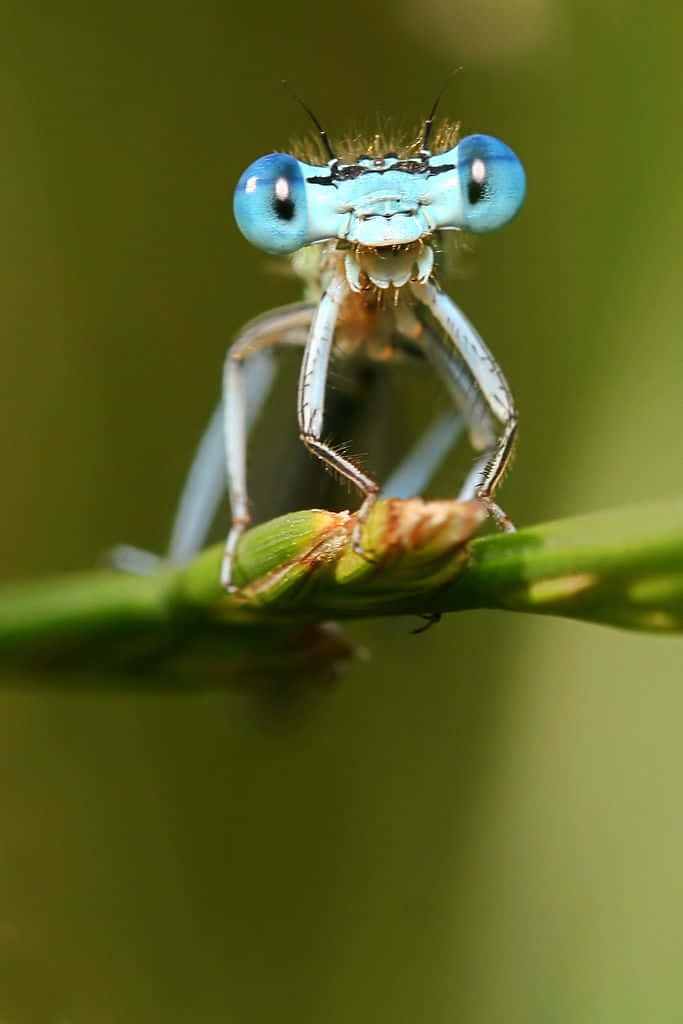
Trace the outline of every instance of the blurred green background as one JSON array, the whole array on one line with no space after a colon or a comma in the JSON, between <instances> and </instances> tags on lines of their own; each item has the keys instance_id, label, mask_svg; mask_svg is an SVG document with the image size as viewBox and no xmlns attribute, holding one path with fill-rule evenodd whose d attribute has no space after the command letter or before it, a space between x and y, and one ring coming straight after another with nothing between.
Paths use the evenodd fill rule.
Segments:
<instances>
[{"instance_id":1,"label":"blurred green background","mask_svg":"<svg viewBox=\"0 0 683 1024\"><path fill-rule=\"evenodd\" d=\"M3 481L2 578L16 578L90 565L107 546L122 539L162 549L183 471L217 393L224 345L245 319L297 296L293 281L268 273L263 256L243 242L231 221L230 192L246 163L308 129L278 81L286 76L335 135L388 114L416 124L452 67L465 65L443 101L443 112L508 141L526 162L529 186L526 207L516 224L478 245L475 276L449 287L497 354L519 403L522 433L515 467L504 487L504 506L519 523L682 492L681 388L683 149L679 140L683 12L672 0L650 9L631 0L453 0L233 5L199 0L195 3L41 4L9 0L0 10L0 291L3 322L0 429ZM633 635L565 621L475 613L451 617L419 639L404 620L352 626L352 638L372 651L335 685L280 711L240 692L137 694L110 686L102 693L57 679L33 688L12 679L0 696L0 1013L3 1022L430 1022L632 1022L683 1020L683 644L677 639ZM279 392L294 437L294 395ZM250 467L259 488L258 445Z\"/></svg>"}]
</instances>

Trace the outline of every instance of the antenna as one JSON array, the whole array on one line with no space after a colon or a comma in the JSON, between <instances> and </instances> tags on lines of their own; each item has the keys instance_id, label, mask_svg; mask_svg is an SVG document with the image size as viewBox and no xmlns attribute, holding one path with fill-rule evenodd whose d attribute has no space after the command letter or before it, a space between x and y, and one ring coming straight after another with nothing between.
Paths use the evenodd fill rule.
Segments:
<instances>
[{"instance_id":1,"label":"antenna","mask_svg":"<svg viewBox=\"0 0 683 1024\"><path fill-rule=\"evenodd\" d=\"M458 72L463 70L463 66L458 66L450 72L441 88L437 94L429 114L424 123L420 152L420 157L427 158L432 154L429 148L429 143L433 127L434 120L437 109L441 99L452 79Z\"/></svg>"},{"instance_id":2,"label":"antenna","mask_svg":"<svg viewBox=\"0 0 683 1024\"><path fill-rule=\"evenodd\" d=\"M320 137L323 146L329 157L329 165L336 165L339 161L331 146L327 132L322 126L316 116L303 100L293 91L286 80L282 80L282 84L292 97L302 108L314 124Z\"/></svg>"}]
</instances>

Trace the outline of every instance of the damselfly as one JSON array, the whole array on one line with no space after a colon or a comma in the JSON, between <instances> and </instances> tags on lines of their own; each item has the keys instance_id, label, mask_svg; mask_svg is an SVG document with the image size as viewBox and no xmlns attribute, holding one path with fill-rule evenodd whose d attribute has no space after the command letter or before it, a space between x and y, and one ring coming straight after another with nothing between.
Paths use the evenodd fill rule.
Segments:
<instances>
[{"instance_id":1,"label":"damselfly","mask_svg":"<svg viewBox=\"0 0 683 1024\"><path fill-rule=\"evenodd\" d=\"M344 356L362 351L368 358L384 360L409 351L428 361L445 382L478 457L457 495L461 500L480 499L503 530L514 528L494 498L512 453L518 421L513 399L500 367L475 329L435 280L435 253L445 232L490 232L505 225L518 211L525 195L525 174L518 157L503 141L480 133L457 140L454 130L446 126L432 141L436 102L415 141L400 152L398 146L386 152L378 136L357 156L333 149L327 134L310 110L302 104L315 124L324 160L304 160L280 151L258 158L241 175L234 193L234 213L239 230L254 245L270 254L288 255L306 285L307 300L268 311L246 325L229 348L224 368L223 398L196 456L179 507L168 557L174 561L185 561L203 542L227 481L232 517L221 573L223 586L230 590L238 541L250 521L246 475L246 447L249 428L264 401L273 374L269 351L279 346L303 346L297 403L300 439L313 455L354 485L362 496L353 536L354 548L362 555L362 529L381 485L339 447L324 439L326 381L333 347ZM432 473L436 450L455 435L453 428L433 430L430 445L417 448L401 471L414 483ZM401 489L394 477L392 493Z\"/></svg>"}]
</instances>

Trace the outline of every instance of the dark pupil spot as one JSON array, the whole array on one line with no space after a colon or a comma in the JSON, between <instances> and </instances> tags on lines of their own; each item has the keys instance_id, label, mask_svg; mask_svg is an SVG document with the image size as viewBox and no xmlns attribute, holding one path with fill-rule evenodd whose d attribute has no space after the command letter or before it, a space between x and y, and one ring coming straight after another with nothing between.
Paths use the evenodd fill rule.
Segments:
<instances>
[{"instance_id":1,"label":"dark pupil spot","mask_svg":"<svg viewBox=\"0 0 683 1024\"><path fill-rule=\"evenodd\" d=\"M287 194L281 197L276 194L273 200L274 209L276 214L279 219L287 221L291 220L294 216L295 210L295 204L291 197L291 192L287 189Z\"/></svg>"},{"instance_id":2,"label":"dark pupil spot","mask_svg":"<svg viewBox=\"0 0 683 1024\"><path fill-rule=\"evenodd\" d=\"M471 178L468 184L468 198L470 205L474 205L480 201L486 194L486 179L480 182Z\"/></svg>"}]
</instances>

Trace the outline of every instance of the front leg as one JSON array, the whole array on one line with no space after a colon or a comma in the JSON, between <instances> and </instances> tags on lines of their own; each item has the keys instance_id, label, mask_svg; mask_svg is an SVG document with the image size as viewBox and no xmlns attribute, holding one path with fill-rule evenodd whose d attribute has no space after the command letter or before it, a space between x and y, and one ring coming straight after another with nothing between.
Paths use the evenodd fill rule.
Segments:
<instances>
[{"instance_id":1,"label":"front leg","mask_svg":"<svg viewBox=\"0 0 683 1024\"><path fill-rule=\"evenodd\" d=\"M431 282L410 285L416 298L426 306L445 332L446 338L441 338L429 331L425 332L424 343L433 362L444 372L468 425L473 446L483 453L468 477L458 497L462 500L477 498L486 504L491 514L504 530L514 530L513 524L493 499L511 458L517 430L517 416L513 398L504 376L490 351L472 325L447 295ZM467 372L463 373L459 356Z\"/></svg>"},{"instance_id":2,"label":"front leg","mask_svg":"<svg viewBox=\"0 0 683 1024\"><path fill-rule=\"evenodd\" d=\"M332 280L320 302L303 357L299 381L298 402L298 417L301 440L313 454L350 481L360 490L364 497L358 513L352 539L354 548L358 554L364 555L361 540L363 526L379 492L379 485L351 461L321 439L323 427L326 383L333 337L341 306L349 291L347 283L341 274Z\"/></svg>"}]
</instances>

